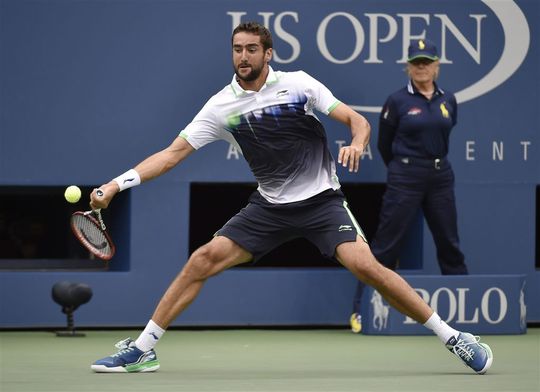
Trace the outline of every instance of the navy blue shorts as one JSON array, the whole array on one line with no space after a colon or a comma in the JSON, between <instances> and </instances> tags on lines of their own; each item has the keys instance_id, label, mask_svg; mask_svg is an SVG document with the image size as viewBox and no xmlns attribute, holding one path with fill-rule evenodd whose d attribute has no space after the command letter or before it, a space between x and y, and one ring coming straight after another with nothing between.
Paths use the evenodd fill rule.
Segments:
<instances>
[{"instance_id":1,"label":"navy blue shorts","mask_svg":"<svg viewBox=\"0 0 540 392\"><path fill-rule=\"evenodd\" d=\"M302 237L307 239L315 245L325 257L334 258L336 246L344 242L355 241L358 234L367 242L364 234L349 208L341 190L334 191L330 189L303 201L284 204L272 204L267 201L256 191L251 195L248 205L226 223L215 235L224 236L232 240L253 255L255 261L283 243L296 238Z\"/></svg>"}]
</instances>

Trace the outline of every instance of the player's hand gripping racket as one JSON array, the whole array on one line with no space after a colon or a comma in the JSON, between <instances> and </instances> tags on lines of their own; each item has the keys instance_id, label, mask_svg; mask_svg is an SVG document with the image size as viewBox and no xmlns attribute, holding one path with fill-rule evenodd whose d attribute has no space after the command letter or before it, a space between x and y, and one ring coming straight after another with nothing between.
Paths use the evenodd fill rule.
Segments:
<instances>
[{"instance_id":1,"label":"player's hand gripping racket","mask_svg":"<svg viewBox=\"0 0 540 392\"><path fill-rule=\"evenodd\" d=\"M115 247L103 221L101 214L100 209L86 211L77 211L72 214L70 221L72 231L76 237L86 249L100 259L107 261L111 259L115 253ZM96 192L99 197L103 196L103 191L99 188Z\"/></svg>"}]
</instances>

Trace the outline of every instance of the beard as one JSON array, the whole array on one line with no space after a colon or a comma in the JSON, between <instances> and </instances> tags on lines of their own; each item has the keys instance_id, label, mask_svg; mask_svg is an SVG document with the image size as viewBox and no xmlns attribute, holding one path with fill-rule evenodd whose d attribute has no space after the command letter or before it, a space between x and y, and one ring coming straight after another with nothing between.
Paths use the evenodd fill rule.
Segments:
<instances>
[{"instance_id":1,"label":"beard","mask_svg":"<svg viewBox=\"0 0 540 392\"><path fill-rule=\"evenodd\" d=\"M251 71L246 75L242 76L239 72L240 66L236 67L235 72L236 76L241 80L246 82L250 82L255 80L261 75L263 68L261 67L257 68L252 65L251 66Z\"/></svg>"}]
</instances>

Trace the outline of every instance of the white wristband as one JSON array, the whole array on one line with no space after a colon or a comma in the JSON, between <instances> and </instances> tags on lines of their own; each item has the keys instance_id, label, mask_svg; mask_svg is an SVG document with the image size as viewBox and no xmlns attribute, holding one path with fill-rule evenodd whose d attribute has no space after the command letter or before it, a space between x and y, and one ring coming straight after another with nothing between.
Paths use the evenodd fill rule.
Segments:
<instances>
[{"instance_id":1,"label":"white wristband","mask_svg":"<svg viewBox=\"0 0 540 392\"><path fill-rule=\"evenodd\" d=\"M136 170L132 169L129 170L116 178L112 179L118 184L120 191L139 185L141 181L140 177Z\"/></svg>"}]
</instances>

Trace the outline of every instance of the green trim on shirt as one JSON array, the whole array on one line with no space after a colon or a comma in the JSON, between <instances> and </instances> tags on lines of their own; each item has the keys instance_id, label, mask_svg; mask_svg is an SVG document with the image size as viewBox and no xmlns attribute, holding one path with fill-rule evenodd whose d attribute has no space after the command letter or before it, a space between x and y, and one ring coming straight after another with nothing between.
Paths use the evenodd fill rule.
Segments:
<instances>
[{"instance_id":1,"label":"green trim on shirt","mask_svg":"<svg viewBox=\"0 0 540 392\"><path fill-rule=\"evenodd\" d=\"M328 110L328 113L332 112L341 102L342 101L337 100L339 101L336 101L333 105L332 104Z\"/></svg>"}]
</instances>

